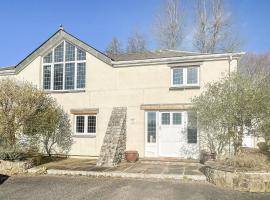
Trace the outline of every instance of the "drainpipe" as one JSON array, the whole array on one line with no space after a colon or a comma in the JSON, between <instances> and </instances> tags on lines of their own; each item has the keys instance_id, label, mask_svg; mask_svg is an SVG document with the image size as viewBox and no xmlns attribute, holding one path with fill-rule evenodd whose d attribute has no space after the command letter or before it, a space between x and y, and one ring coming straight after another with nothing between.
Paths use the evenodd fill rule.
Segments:
<instances>
[{"instance_id":1,"label":"drainpipe","mask_svg":"<svg viewBox=\"0 0 270 200\"><path fill-rule=\"evenodd\" d=\"M232 55L230 55L229 58L229 76L230 78L231 70L231 62L233 59L232 60Z\"/></svg>"}]
</instances>

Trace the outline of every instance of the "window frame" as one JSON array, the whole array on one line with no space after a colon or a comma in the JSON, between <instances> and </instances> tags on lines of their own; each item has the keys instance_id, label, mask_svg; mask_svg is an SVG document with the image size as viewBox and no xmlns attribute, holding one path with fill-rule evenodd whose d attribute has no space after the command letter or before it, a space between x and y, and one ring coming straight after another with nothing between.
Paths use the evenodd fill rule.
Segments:
<instances>
[{"instance_id":1,"label":"window frame","mask_svg":"<svg viewBox=\"0 0 270 200\"><path fill-rule=\"evenodd\" d=\"M198 117L196 112L192 111L188 111L190 112L187 112L187 143L190 144L197 144L198 142L198 120L197 116ZM191 127L190 125L190 121L189 121L191 117L189 117L193 114L195 115L195 119L196 127ZM197 132L194 134L193 132L188 132L190 131L188 130L193 131L195 130ZM190 113L193 112L195 113ZM191 134L193 135L188 135ZM194 135L196 136L195 138Z\"/></svg>"},{"instance_id":2,"label":"window frame","mask_svg":"<svg viewBox=\"0 0 270 200\"><path fill-rule=\"evenodd\" d=\"M77 57L77 51L78 49L86 53L86 52L75 45L67 41L64 40L60 42L47 52L45 54L42 58L42 81L41 79L42 84L42 88L44 91L51 92L60 92L79 91L84 91L86 87L87 84L86 83L87 78L86 77L87 72L86 65L86 57L85 55L85 60L78 60ZM63 86L61 90L55 90L54 87L54 65L56 65L57 64L62 64L63 66L63 77L62 82L63 80ZM75 70L74 77L74 89L65 89L66 87L66 64L68 64L69 63L74 63L74 72ZM77 67L79 63L84 63L85 67L85 79L84 88L77 88ZM44 89L44 67L46 66L50 66L51 70L51 85L50 89ZM74 46L75 46L75 57L74 61L66 61L66 43L68 43ZM63 55L63 61L61 62L54 62L55 47L56 48L63 43L64 44L63 47L64 50ZM50 53L52 53L52 61L49 63L44 62L44 58Z\"/></svg>"},{"instance_id":3,"label":"window frame","mask_svg":"<svg viewBox=\"0 0 270 200\"><path fill-rule=\"evenodd\" d=\"M196 66L198 65L194 66L190 66L186 67L179 66L181 67L172 67L171 70L171 86L174 87L178 87L195 86L200 86L200 66ZM188 78L187 76L188 72L187 74L188 69L190 69L191 68L196 68L197 70L197 83L191 83L193 84L187 83L187 78ZM178 70L176 69L182 69L183 71L183 84L174 84L174 70Z\"/></svg>"},{"instance_id":4,"label":"window frame","mask_svg":"<svg viewBox=\"0 0 270 200\"><path fill-rule=\"evenodd\" d=\"M97 115L95 114L77 114L75 115L74 116L74 136L96 136L97 130ZM88 118L89 116L94 117L95 117L95 132L93 133L88 133ZM84 117L84 132L82 133L78 133L77 130L77 117Z\"/></svg>"},{"instance_id":5,"label":"window frame","mask_svg":"<svg viewBox=\"0 0 270 200\"><path fill-rule=\"evenodd\" d=\"M158 141L157 142L158 138L158 129L157 131L158 125L158 116L159 116L158 112L154 111L147 111L146 114L147 119L146 122L146 142L147 144L151 144L156 145ZM154 118L153 119L155 124L153 125L155 126L149 127L149 114L154 114ZM153 141L150 140L151 137L149 137L153 134L149 134L150 132L151 131L156 131L154 132L154 136L155 136Z\"/></svg>"}]
</instances>

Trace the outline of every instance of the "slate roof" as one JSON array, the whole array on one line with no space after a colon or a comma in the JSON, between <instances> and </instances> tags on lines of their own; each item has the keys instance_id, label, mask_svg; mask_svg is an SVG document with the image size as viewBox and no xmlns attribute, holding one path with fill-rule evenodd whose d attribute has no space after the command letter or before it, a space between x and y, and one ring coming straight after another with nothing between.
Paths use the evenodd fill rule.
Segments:
<instances>
[{"instance_id":1,"label":"slate roof","mask_svg":"<svg viewBox=\"0 0 270 200\"><path fill-rule=\"evenodd\" d=\"M112 55L110 56L112 60L117 61L125 61L136 60L153 59L164 58L179 57L188 56L201 55L205 55L200 53L194 52L181 51L173 50L160 50L158 51L149 51L138 53L124 53L116 55Z\"/></svg>"}]
</instances>

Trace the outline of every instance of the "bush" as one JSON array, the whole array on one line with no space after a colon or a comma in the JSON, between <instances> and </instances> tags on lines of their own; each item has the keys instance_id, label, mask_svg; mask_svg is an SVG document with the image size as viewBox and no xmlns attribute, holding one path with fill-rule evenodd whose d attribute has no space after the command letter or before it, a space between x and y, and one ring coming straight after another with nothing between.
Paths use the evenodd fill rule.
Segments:
<instances>
[{"instance_id":1,"label":"bush","mask_svg":"<svg viewBox=\"0 0 270 200\"><path fill-rule=\"evenodd\" d=\"M253 148L245 148L236 155L230 157L223 160L220 160L219 162L224 165L236 168L241 168L251 170L269 170L270 168L270 163L268 159L268 155L265 154L259 151L258 149L256 150Z\"/></svg>"},{"instance_id":2,"label":"bush","mask_svg":"<svg viewBox=\"0 0 270 200\"><path fill-rule=\"evenodd\" d=\"M209 154L204 150L203 149L200 153L200 163L203 164L207 161L209 160Z\"/></svg>"},{"instance_id":3,"label":"bush","mask_svg":"<svg viewBox=\"0 0 270 200\"><path fill-rule=\"evenodd\" d=\"M26 154L20 150L15 148L12 148L8 149L1 149L0 152L0 159L2 160L6 160L15 161L22 160L26 159Z\"/></svg>"},{"instance_id":4,"label":"bush","mask_svg":"<svg viewBox=\"0 0 270 200\"><path fill-rule=\"evenodd\" d=\"M262 152L267 152L269 149L269 145L265 142L259 142L257 145Z\"/></svg>"}]
</instances>

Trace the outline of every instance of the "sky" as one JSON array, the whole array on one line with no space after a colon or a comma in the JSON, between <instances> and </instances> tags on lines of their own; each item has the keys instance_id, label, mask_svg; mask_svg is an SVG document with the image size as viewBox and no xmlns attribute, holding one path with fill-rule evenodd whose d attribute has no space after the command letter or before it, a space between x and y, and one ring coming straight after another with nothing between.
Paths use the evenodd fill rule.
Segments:
<instances>
[{"instance_id":1,"label":"sky","mask_svg":"<svg viewBox=\"0 0 270 200\"><path fill-rule=\"evenodd\" d=\"M38 0L0 0L0 66L8 66L17 64L42 43L58 30L60 24L64 25L65 30L75 36L99 50L104 51L114 35L120 39L122 44L125 44L132 32L137 31L142 32L146 38L151 49L155 48L155 41L153 35L153 24L156 16L160 9L163 0L63 0L48 0L44 1ZM233 20L237 28L237 33L242 37L242 45L240 51L262 53L270 52L270 0L226 0L228 13L233 16ZM193 0L182 0L185 9L186 21L185 26L191 29L194 25L194 21L191 17L194 10L193 4ZM187 31L183 46L180 50L191 50L192 42L190 39L190 35Z\"/></svg>"}]
</instances>

